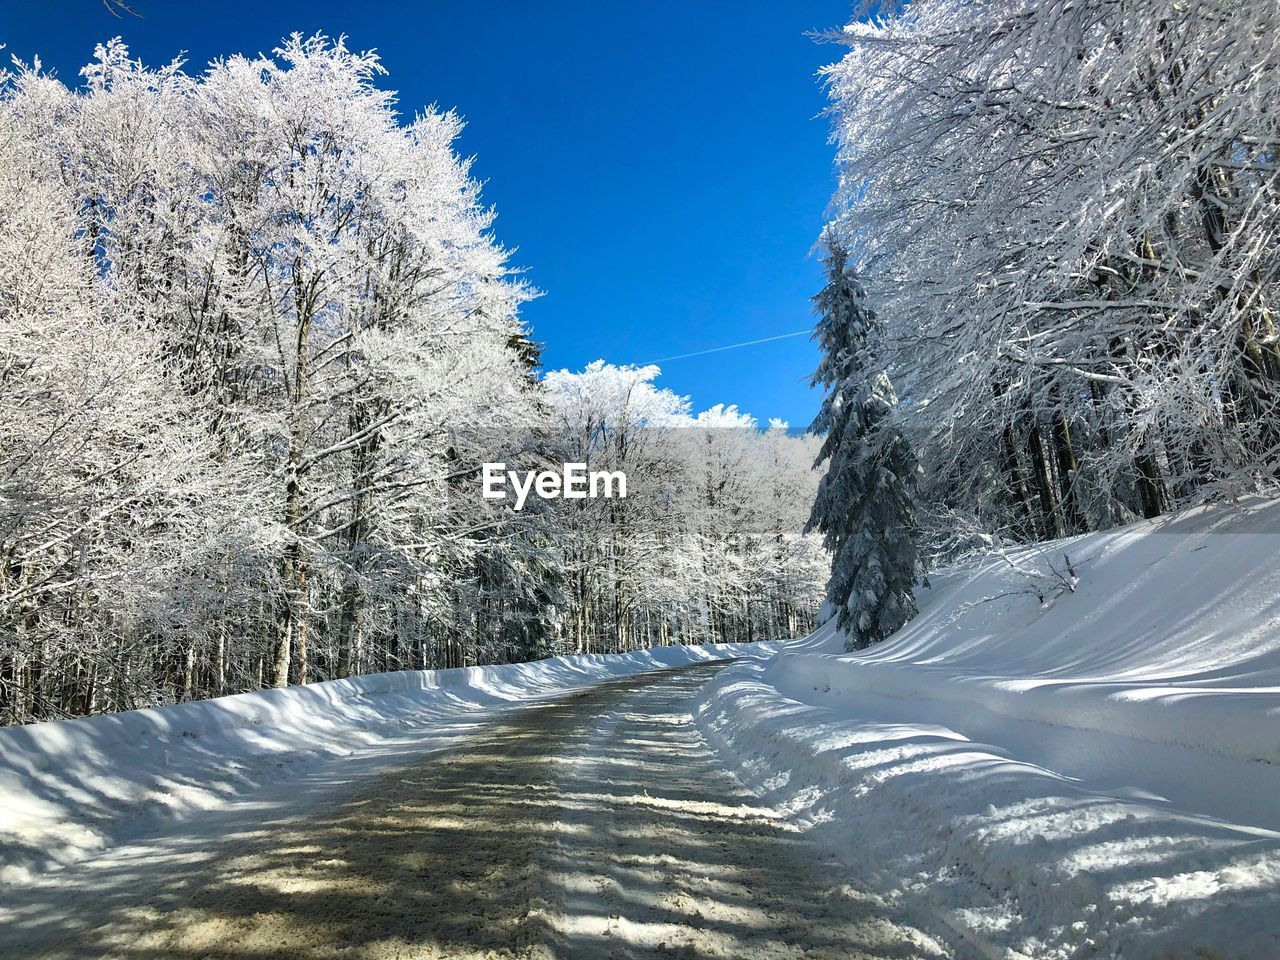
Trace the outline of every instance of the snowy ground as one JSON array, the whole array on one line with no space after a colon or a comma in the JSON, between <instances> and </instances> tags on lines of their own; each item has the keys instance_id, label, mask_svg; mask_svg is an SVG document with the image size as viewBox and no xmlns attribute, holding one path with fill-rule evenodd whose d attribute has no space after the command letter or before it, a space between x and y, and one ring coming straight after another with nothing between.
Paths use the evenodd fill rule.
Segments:
<instances>
[{"instance_id":1,"label":"snowy ground","mask_svg":"<svg viewBox=\"0 0 1280 960\"><path fill-rule=\"evenodd\" d=\"M334 924L335 903L357 903L407 956L457 956L507 943L531 955L789 956L792 945L831 955L1064 959L1094 957L1268 960L1280 949L1280 503L1248 502L1039 547L937 574L918 618L886 644L846 656L830 627L788 645L662 651L435 673L398 674L81 721L0 730L0 955L96 956L111 943L149 944L136 956L235 955L209 946L258 936L259 956L330 956L359 943L361 921ZM630 680L635 673L737 656L735 664ZM382 882L384 894L364 898L361 884ZM461 903L479 910L449 926Z\"/></svg>"},{"instance_id":2,"label":"snowy ground","mask_svg":"<svg viewBox=\"0 0 1280 960\"><path fill-rule=\"evenodd\" d=\"M78 720L0 729L0 891L60 865L76 862L119 843L147 835L199 813L255 796L268 785L295 781L316 769L336 766L353 782L412 759L499 713L615 678L672 666L760 654L768 645L720 646L666 648L617 656L577 656L513 665L392 673Z\"/></svg>"},{"instance_id":3,"label":"snowy ground","mask_svg":"<svg viewBox=\"0 0 1280 960\"><path fill-rule=\"evenodd\" d=\"M699 721L705 734L765 797L817 831L850 862L875 864L880 890L951 941L991 957L1280 957L1280 538L1280 503L1219 508L1052 544L938 575L916 620L888 642L859 655L832 654L841 646L829 627L772 660L729 667L700 694Z\"/></svg>"},{"instance_id":4,"label":"snowy ground","mask_svg":"<svg viewBox=\"0 0 1280 960\"><path fill-rule=\"evenodd\" d=\"M314 765L300 777L149 838L11 889L0 912L0 956L84 960L89 957L174 958L465 958L759 958L763 960L886 960L944 955L929 937L887 919L880 898L849 883L847 868L731 777L700 736L689 713L694 694L720 666L713 664L624 678L504 713L354 787L342 764Z\"/></svg>"}]
</instances>

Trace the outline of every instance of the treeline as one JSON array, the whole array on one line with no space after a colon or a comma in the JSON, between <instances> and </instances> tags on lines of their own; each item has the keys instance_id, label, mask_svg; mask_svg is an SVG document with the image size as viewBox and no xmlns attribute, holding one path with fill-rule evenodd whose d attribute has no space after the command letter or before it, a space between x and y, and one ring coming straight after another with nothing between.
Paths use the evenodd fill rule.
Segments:
<instances>
[{"instance_id":1,"label":"treeline","mask_svg":"<svg viewBox=\"0 0 1280 960\"><path fill-rule=\"evenodd\" d=\"M651 386L658 370L604 367L537 380L538 353L517 313L531 292L513 276L466 164L453 149L461 121L434 109L402 124L376 58L322 38L291 38L271 57L231 57L192 77L178 63L150 70L115 42L102 47L74 91L34 67L15 66L0 85L0 721L19 722L109 711L382 670L465 665L674 642L757 639L802 631L812 622L824 558L799 530L813 488L812 443L721 410L693 418L683 400ZM618 500L540 502L521 512L480 495L479 464L500 459L527 468L568 458L624 464L641 495Z\"/></svg>"},{"instance_id":2,"label":"treeline","mask_svg":"<svg viewBox=\"0 0 1280 960\"><path fill-rule=\"evenodd\" d=\"M821 476L813 467L820 441L811 435L795 435L777 420L761 431L753 418L720 405L692 416L687 399L653 385L659 367L616 367L596 361L579 373L551 372L543 380L551 408L551 435L556 438L555 460L623 470L629 483L626 500L554 501L542 505L562 531L571 617L564 631L577 651L628 649L677 642L747 642L797 636L813 628L830 562L817 537L802 532Z\"/></svg>"},{"instance_id":3,"label":"treeline","mask_svg":"<svg viewBox=\"0 0 1280 960\"><path fill-rule=\"evenodd\" d=\"M1027 542L1098 529L1191 503L1275 485L1280 455L1280 359L1276 283L1280 260L1280 107L1274 94L1280 77L1280 8L1270 2L1085 0L1068 4L1009 0L967 3L919 0L909 3L867 3L836 40L849 49L827 72L841 183L828 236L837 258L847 256L876 321L867 345L871 369L890 373L899 398L895 417L922 463L918 495L933 554L942 555L997 537Z\"/></svg>"}]
</instances>

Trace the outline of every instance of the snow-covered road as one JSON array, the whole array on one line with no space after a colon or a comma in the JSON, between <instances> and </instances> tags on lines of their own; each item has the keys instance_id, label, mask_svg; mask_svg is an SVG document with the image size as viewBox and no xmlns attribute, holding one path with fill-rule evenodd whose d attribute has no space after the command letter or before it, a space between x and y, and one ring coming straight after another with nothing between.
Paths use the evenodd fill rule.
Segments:
<instances>
[{"instance_id":1,"label":"snow-covered road","mask_svg":"<svg viewBox=\"0 0 1280 960\"><path fill-rule=\"evenodd\" d=\"M733 778L710 751L689 716L693 696L721 666L711 664L627 678L498 716L393 769L350 782L360 757L321 768L280 790L236 802L143 843L122 847L9 891L0 933L0 956L77 958L364 957L929 957L939 952L924 936L888 921L873 894L849 887L849 873Z\"/></svg>"}]
</instances>

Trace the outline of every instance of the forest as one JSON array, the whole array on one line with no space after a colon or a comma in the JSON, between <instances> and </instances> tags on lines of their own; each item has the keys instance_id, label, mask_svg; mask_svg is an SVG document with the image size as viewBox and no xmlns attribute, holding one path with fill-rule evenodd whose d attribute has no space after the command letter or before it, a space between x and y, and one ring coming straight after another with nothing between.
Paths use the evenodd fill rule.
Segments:
<instances>
[{"instance_id":1,"label":"forest","mask_svg":"<svg viewBox=\"0 0 1280 960\"><path fill-rule=\"evenodd\" d=\"M1276 488L1280 465L1280 345L1276 281L1280 263L1280 111L1274 94L1280 79L1279 8L1271 2L1022 2L861 3L847 28L822 38L846 49L824 72L839 180L823 242L829 278L818 302L828 473L814 514L837 556L833 589L871 641L892 632L912 614L911 586L924 567L967 554L1096 531L1203 503ZM872 603L858 600L855 580L886 537L896 555L870 564L891 572L871 586ZM876 470L891 479L870 495Z\"/></svg>"},{"instance_id":2,"label":"forest","mask_svg":"<svg viewBox=\"0 0 1280 960\"><path fill-rule=\"evenodd\" d=\"M7 5L0 22L0 151L0 958L391 960L462 958L1264 960L1280 951L1280 0L778 0L756 3L173 3L85 0Z\"/></svg>"},{"instance_id":3,"label":"forest","mask_svg":"<svg viewBox=\"0 0 1280 960\"><path fill-rule=\"evenodd\" d=\"M658 383L659 367L594 363L581 370L546 370L520 307L537 294L495 236L494 217L457 146L461 118L430 107L406 119L375 56L323 37L292 37L270 56L224 58L195 74L180 61L150 69L116 41L102 46L73 89L31 64L14 64L0 90L0 719L22 723L387 670L513 662L560 654L794 636L814 626L825 598L855 647L886 639L911 618L927 571L970 554L1082 534L1275 487L1280 473L1280 219L1277 7L1269 2L859 2L849 26L824 37L839 53L823 73L839 183L817 245L829 278L814 300L822 408L806 435L721 405L702 412ZM536 502L523 512L480 496L479 468L490 460L524 470L577 461L625 471L634 492L624 500ZM1076 577L1066 549L1059 580Z\"/></svg>"},{"instance_id":4,"label":"forest","mask_svg":"<svg viewBox=\"0 0 1280 960\"><path fill-rule=\"evenodd\" d=\"M493 216L456 145L459 116L429 108L405 121L375 57L324 37L292 37L270 56L226 58L195 74L180 61L149 69L117 41L101 46L74 89L27 63L0 76L0 721L16 723L106 712L381 671L512 662L568 653L624 651L657 644L748 640L807 631L814 624L827 562L817 537L802 531L816 485L814 439L722 406L694 414L688 400L654 384L659 368L604 364L538 375L539 349L518 313L533 291L493 235ZM625 469L632 488L626 499L536 502L521 512L482 497L478 473L486 460L528 468L571 460Z\"/></svg>"}]
</instances>

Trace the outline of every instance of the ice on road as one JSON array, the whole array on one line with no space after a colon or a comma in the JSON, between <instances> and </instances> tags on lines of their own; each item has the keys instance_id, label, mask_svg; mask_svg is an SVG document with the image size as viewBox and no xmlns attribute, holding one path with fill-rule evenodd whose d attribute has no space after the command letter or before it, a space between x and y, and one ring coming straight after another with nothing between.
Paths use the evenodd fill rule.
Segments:
<instances>
[{"instance_id":1,"label":"ice on road","mask_svg":"<svg viewBox=\"0 0 1280 960\"><path fill-rule=\"evenodd\" d=\"M939 951L927 939L884 918L873 896L847 885L847 872L727 773L697 732L689 712L693 695L720 667L696 666L608 682L582 693L505 714L449 748L338 795L332 804L305 803L306 816L277 803L226 811L153 840L62 871L26 889L13 889L0 934L0 957L204 958L673 957L832 958L933 956Z\"/></svg>"}]
</instances>

